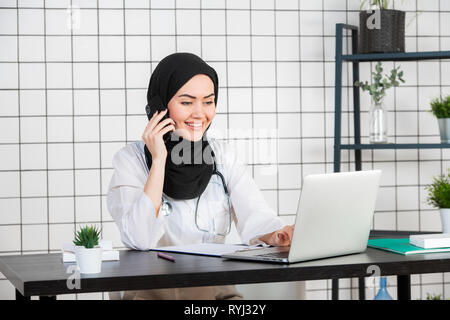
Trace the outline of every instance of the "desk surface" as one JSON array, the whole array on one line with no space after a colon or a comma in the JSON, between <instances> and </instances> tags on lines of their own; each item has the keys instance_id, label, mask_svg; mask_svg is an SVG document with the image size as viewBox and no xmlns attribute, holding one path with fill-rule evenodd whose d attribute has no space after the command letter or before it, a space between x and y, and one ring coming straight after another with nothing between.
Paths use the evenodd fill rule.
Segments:
<instances>
[{"instance_id":1,"label":"desk surface","mask_svg":"<svg viewBox=\"0 0 450 320\"><path fill-rule=\"evenodd\" d=\"M406 256L369 248L364 253L356 254L285 265L281 264L228 260L222 260L221 258L181 254L170 254L177 258L175 263L157 257L156 252L120 250L120 261L102 262L102 273L91 275L81 274L81 289L68 289L67 280L71 274L66 272L67 268L74 263L62 263L60 253L28 255L0 256L0 270L24 296L39 295L53 295L71 293L129 290L215 285L292 281L371 276L366 272L369 265L379 265L382 275L404 275L421 273L450 272L450 253L424 254Z\"/></svg>"}]
</instances>

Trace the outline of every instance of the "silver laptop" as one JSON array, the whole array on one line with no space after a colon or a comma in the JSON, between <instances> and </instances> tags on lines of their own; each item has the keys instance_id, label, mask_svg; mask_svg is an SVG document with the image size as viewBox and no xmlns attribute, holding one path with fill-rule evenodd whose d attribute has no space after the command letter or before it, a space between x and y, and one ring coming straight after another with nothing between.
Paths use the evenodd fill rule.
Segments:
<instances>
[{"instance_id":1,"label":"silver laptop","mask_svg":"<svg viewBox=\"0 0 450 320\"><path fill-rule=\"evenodd\" d=\"M229 254L222 255L223 258L290 263L362 252L366 250L374 211L381 173L380 169L379 170L348 172L325 174L310 175L305 178L298 206L293 237L290 247L273 247L244 250Z\"/></svg>"}]
</instances>

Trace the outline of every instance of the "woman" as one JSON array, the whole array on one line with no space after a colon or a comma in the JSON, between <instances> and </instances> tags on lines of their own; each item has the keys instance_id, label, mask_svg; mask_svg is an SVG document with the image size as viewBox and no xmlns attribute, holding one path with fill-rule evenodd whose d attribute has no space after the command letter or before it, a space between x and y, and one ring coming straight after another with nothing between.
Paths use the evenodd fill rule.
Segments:
<instances>
[{"instance_id":1,"label":"woman","mask_svg":"<svg viewBox=\"0 0 450 320\"><path fill-rule=\"evenodd\" d=\"M207 138L206 132L214 119L218 95L218 78L215 70L198 57L188 53L175 53L163 59L152 74L147 95L149 121L142 135L142 141L127 145L114 155L113 161L114 173L110 183L107 200L108 208L120 231L122 241L128 247L138 250L148 250L155 247L208 242L223 243L233 220L243 242L248 244L263 243L278 246L290 245L293 227L284 225L282 221L267 204L253 179L246 173L245 168L238 160L234 151L227 143ZM233 286L146 290L125 293L125 298L146 299L221 299L242 297Z\"/></svg>"}]
</instances>

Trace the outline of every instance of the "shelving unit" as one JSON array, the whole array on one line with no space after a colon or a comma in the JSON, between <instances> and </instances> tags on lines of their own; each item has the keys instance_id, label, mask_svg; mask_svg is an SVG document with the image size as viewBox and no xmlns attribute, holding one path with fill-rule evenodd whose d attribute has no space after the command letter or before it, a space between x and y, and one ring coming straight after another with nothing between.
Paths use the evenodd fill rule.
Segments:
<instances>
[{"instance_id":1,"label":"shelving unit","mask_svg":"<svg viewBox=\"0 0 450 320\"><path fill-rule=\"evenodd\" d=\"M361 144L360 102L359 87L353 86L354 144L341 144L342 100L342 66L344 62L348 62L352 63L352 84L359 80L359 63L363 62L392 61L411 61L441 59L450 59L450 51L413 52L397 53L363 54L358 54L358 27L346 24L336 24L335 71L335 117L334 140L334 172L339 172L341 168L341 150L355 150L355 170L360 171L362 165L361 154L361 150L389 149L435 149L450 148L450 144L432 144L422 143L414 144L404 143L398 144L394 143L382 144ZM343 54L343 33L344 29L351 31L351 54ZM359 278L359 295L360 299L365 299L365 285L364 278ZM338 299L338 279L332 279L332 299ZM409 278L402 278L399 275L399 281L405 281L409 283Z\"/></svg>"},{"instance_id":2,"label":"shelving unit","mask_svg":"<svg viewBox=\"0 0 450 320\"><path fill-rule=\"evenodd\" d=\"M393 143L385 144L361 144L360 115L360 103L359 88L353 85L353 96L354 106L353 110L354 118L354 144L341 144L341 137L342 101L342 66L344 62L351 62L353 67L352 78L352 84L359 80L359 62L387 61L411 61L441 59L450 59L450 51L413 52L397 53L365 54L358 54L358 27L345 24L336 24L336 51L335 74L335 110L334 155L334 171L339 173L341 162L341 150L355 150L355 164L356 170L361 170L361 150L374 149L433 149L450 148L450 144L397 144ZM352 54L343 54L343 47L342 45L344 28L351 30Z\"/></svg>"}]
</instances>

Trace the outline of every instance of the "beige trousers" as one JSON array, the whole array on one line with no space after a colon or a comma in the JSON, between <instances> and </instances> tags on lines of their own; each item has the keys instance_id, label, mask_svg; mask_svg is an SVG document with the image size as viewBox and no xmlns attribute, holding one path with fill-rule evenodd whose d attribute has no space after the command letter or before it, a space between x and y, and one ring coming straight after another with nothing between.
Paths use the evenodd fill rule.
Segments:
<instances>
[{"instance_id":1,"label":"beige trousers","mask_svg":"<svg viewBox=\"0 0 450 320\"><path fill-rule=\"evenodd\" d=\"M235 300L239 299L243 299L243 297L236 289L234 285L228 285L224 286L214 286L192 287L182 288L160 289L129 291L124 292L123 300L226 300L231 299Z\"/></svg>"}]
</instances>

